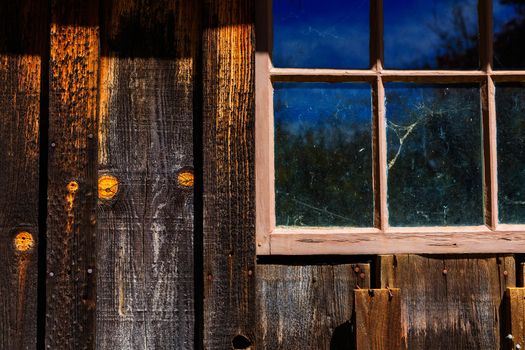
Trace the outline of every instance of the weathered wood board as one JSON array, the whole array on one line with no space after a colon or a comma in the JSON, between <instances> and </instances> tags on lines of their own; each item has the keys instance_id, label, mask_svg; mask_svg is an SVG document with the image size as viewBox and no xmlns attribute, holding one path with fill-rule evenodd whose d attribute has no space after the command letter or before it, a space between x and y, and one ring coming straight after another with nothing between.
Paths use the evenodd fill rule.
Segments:
<instances>
[{"instance_id":1,"label":"weathered wood board","mask_svg":"<svg viewBox=\"0 0 525 350\"><path fill-rule=\"evenodd\" d=\"M194 286L193 231L194 209L193 196L193 125L197 59L199 52L200 34L197 2L180 0L160 0L143 1L114 0L105 2L102 9L99 122L99 176L115 176L117 184L111 178L100 186L101 196L98 213L98 243L97 349L194 349Z\"/></svg>"},{"instance_id":2,"label":"weathered wood board","mask_svg":"<svg viewBox=\"0 0 525 350\"><path fill-rule=\"evenodd\" d=\"M406 328L408 348L416 350L443 349L499 349L502 341L500 333L502 318L501 312L505 289L510 286L515 286L516 277L514 256L482 256L476 255L444 256L396 255L379 257L380 270L378 276L382 288L400 288L402 301L402 325Z\"/></svg>"},{"instance_id":3,"label":"weathered wood board","mask_svg":"<svg viewBox=\"0 0 525 350\"><path fill-rule=\"evenodd\" d=\"M406 336L401 325L401 297L399 289L360 289L354 291L355 306L356 342L356 349L363 350L402 350L406 349Z\"/></svg>"},{"instance_id":4,"label":"weathered wood board","mask_svg":"<svg viewBox=\"0 0 525 350\"><path fill-rule=\"evenodd\" d=\"M254 0L233 0L217 1L205 0L203 10L202 74L203 90L203 186L204 310L204 349L230 349L235 338L241 343L252 344L255 336L253 327L255 319L255 187L254 167L255 151L254 133L255 111L255 85Z\"/></svg>"},{"instance_id":5,"label":"weathered wood board","mask_svg":"<svg viewBox=\"0 0 525 350\"><path fill-rule=\"evenodd\" d=\"M506 292L506 317L505 328L503 333L505 346L502 348L517 349L518 347L525 348L525 288L508 288Z\"/></svg>"},{"instance_id":6,"label":"weathered wood board","mask_svg":"<svg viewBox=\"0 0 525 350\"><path fill-rule=\"evenodd\" d=\"M288 350L311 349L325 350L332 349L354 349L355 343L354 332L355 326L352 322L352 316L354 309L354 288L370 288L370 264L315 265L291 265L261 264L257 266L257 317L256 328L257 337L256 348L269 350L284 349Z\"/></svg>"},{"instance_id":7,"label":"weathered wood board","mask_svg":"<svg viewBox=\"0 0 525 350\"><path fill-rule=\"evenodd\" d=\"M99 56L98 1L66 0L52 0L51 10L49 100L48 198L47 235L46 323L45 327L46 347L53 349L92 349L95 337L95 252L95 229L97 148L96 139L97 122L96 118Z\"/></svg>"},{"instance_id":8,"label":"weathered wood board","mask_svg":"<svg viewBox=\"0 0 525 350\"><path fill-rule=\"evenodd\" d=\"M39 134L42 76L46 66L46 46L48 34L47 1L22 1L0 1L0 255L0 349L10 349L15 350L36 348L37 338L37 269L39 234Z\"/></svg>"}]
</instances>

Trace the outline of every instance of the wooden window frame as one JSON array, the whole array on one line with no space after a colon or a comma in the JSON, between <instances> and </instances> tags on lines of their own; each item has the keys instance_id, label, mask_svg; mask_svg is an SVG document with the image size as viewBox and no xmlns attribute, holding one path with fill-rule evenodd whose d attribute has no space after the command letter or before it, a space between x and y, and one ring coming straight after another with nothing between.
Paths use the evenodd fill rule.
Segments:
<instances>
[{"instance_id":1,"label":"wooden window frame","mask_svg":"<svg viewBox=\"0 0 525 350\"><path fill-rule=\"evenodd\" d=\"M256 241L258 255L366 254L432 253L443 254L480 253L525 253L525 225L499 224L498 219L498 202L495 83L504 82L525 82L525 71L493 70L493 20L491 0L478 0L480 70L383 70L383 25L382 0L371 0L370 60L372 68L364 70L273 68L271 60L272 20L271 0L257 1L256 18L256 175ZM374 228L331 227L327 228L301 227L276 227L275 215L273 100L273 82L368 82L372 85L373 120L373 148ZM388 227L387 189L387 151L385 113L385 82L466 83L480 83L482 111L484 226L407 227Z\"/></svg>"}]
</instances>

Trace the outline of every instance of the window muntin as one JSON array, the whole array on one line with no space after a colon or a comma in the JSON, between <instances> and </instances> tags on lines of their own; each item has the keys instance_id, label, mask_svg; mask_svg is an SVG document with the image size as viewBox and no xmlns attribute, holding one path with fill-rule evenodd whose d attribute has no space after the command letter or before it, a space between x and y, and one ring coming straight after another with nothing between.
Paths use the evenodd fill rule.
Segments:
<instances>
[{"instance_id":1,"label":"window muntin","mask_svg":"<svg viewBox=\"0 0 525 350\"><path fill-rule=\"evenodd\" d=\"M258 150L256 160L257 186L257 254L369 254L386 253L517 252L525 251L525 226L500 223L498 211L498 187L495 84L525 81L525 71L513 71L493 70L493 30L492 1L480 0L477 13L479 26L478 41L480 69L452 70L448 67L430 70L419 67L410 67L399 70L384 69L383 20L383 2L375 0L370 3L370 48L369 52L371 69L358 70L281 67L274 67L271 60L271 40L258 44L256 81L257 85L257 112L256 137ZM372 227L350 226L341 227L297 226L280 226L276 224L275 191L274 117L273 94L274 84L291 82L332 83L369 83L372 88L372 178L374 218ZM405 83L443 86L457 88L465 85L476 86L480 111L478 129L471 123L472 140L480 140L477 154L478 159L472 169L480 174L475 187L481 187L481 191L474 190L478 201L473 212L482 208L482 220L466 220L462 224L441 222L441 226L429 226L437 223L406 223L393 221L389 212L388 163L388 105L385 97L389 84ZM273 37L266 34L272 30L271 7L267 2L268 7L258 12L258 38ZM470 150L475 151L476 147L472 141Z\"/></svg>"}]
</instances>

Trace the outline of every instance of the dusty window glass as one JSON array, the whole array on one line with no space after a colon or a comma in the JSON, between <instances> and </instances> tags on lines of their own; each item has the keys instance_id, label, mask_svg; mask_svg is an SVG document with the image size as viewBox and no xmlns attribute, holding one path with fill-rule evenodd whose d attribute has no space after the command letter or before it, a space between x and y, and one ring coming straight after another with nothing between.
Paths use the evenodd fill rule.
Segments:
<instances>
[{"instance_id":1,"label":"dusty window glass","mask_svg":"<svg viewBox=\"0 0 525 350\"><path fill-rule=\"evenodd\" d=\"M360 68L365 69L369 67L369 19L370 5L369 0L323 0L274 0L273 5L273 45L272 60L275 67L301 68Z\"/></svg>"},{"instance_id":2,"label":"dusty window glass","mask_svg":"<svg viewBox=\"0 0 525 350\"><path fill-rule=\"evenodd\" d=\"M494 0L493 5L494 29L494 67L498 69L521 69L525 68L525 48L523 44L525 36L525 2L521 0Z\"/></svg>"},{"instance_id":3,"label":"dusty window glass","mask_svg":"<svg viewBox=\"0 0 525 350\"><path fill-rule=\"evenodd\" d=\"M362 83L275 83L274 88L275 167L276 209L276 225L297 226L344 226L365 227L373 225L371 110L371 92L370 85Z\"/></svg>"},{"instance_id":4,"label":"dusty window glass","mask_svg":"<svg viewBox=\"0 0 525 350\"><path fill-rule=\"evenodd\" d=\"M392 226L436 226L479 225L483 224L481 127L479 85L438 85L395 83L389 83L385 85L386 93L386 110L388 157L388 199L389 221Z\"/></svg>"},{"instance_id":5,"label":"dusty window glass","mask_svg":"<svg viewBox=\"0 0 525 350\"><path fill-rule=\"evenodd\" d=\"M521 84L500 84L496 88L497 131L498 167L499 219L500 223L521 224L525 223L525 189L523 185L525 184L525 85Z\"/></svg>"},{"instance_id":6,"label":"dusty window glass","mask_svg":"<svg viewBox=\"0 0 525 350\"><path fill-rule=\"evenodd\" d=\"M478 23L477 0L408 0L402 1L384 0L384 45L385 67L393 69L474 69L479 67L478 40Z\"/></svg>"}]
</instances>

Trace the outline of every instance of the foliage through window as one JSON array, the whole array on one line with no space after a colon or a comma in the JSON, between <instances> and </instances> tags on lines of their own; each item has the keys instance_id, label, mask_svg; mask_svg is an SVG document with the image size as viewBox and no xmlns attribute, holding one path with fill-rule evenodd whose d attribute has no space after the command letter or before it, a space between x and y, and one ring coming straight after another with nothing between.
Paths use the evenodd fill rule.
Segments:
<instances>
[{"instance_id":1,"label":"foliage through window","mask_svg":"<svg viewBox=\"0 0 525 350\"><path fill-rule=\"evenodd\" d=\"M474 252L525 251L525 243L505 244L525 235L525 74L525 49L521 41L525 36L525 0L431 0L427 1L361 0L268 0L258 11L258 31L257 76L257 236L259 254L374 253L401 252L461 252L458 248Z\"/></svg>"}]
</instances>

